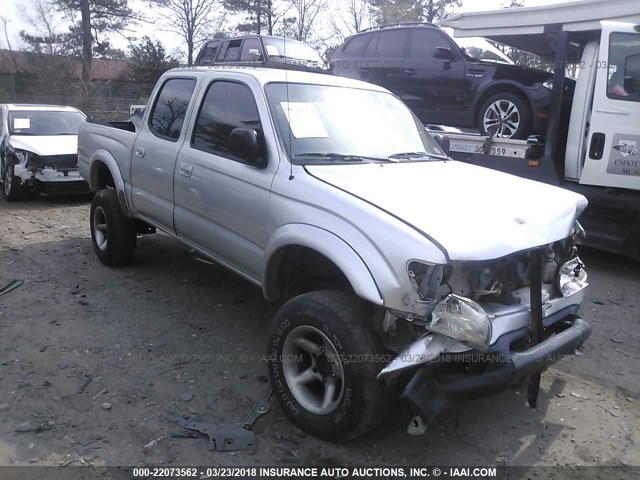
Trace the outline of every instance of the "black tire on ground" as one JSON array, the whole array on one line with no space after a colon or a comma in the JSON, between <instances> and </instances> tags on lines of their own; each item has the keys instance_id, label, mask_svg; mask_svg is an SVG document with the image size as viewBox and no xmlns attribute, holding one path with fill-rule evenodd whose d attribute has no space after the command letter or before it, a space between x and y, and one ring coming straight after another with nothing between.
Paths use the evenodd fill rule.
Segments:
<instances>
[{"instance_id":1,"label":"black tire on ground","mask_svg":"<svg viewBox=\"0 0 640 480\"><path fill-rule=\"evenodd\" d=\"M516 94L510 93L500 93L491 96L483 103L479 111L477 123L479 131L483 135L490 135L490 131L496 130L494 136L499 138L526 139L532 132L533 120L531 110L526 100L522 97ZM496 128L490 128L495 122Z\"/></svg>"},{"instance_id":2,"label":"black tire on ground","mask_svg":"<svg viewBox=\"0 0 640 480\"><path fill-rule=\"evenodd\" d=\"M105 264L111 266L126 265L132 261L135 253L137 238L135 220L125 216L120 206L116 189L103 189L95 194L92 201L90 215L90 226L93 246L97 256Z\"/></svg>"},{"instance_id":3,"label":"black tire on ground","mask_svg":"<svg viewBox=\"0 0 640 480\"><path fill-rule=\"evenodd\" d=\"M2 192L4 199L11 202L23 199L26 193L26 188L22 184L20 179L13 174L14 170L14 166L10 164L5 166L3 173L3 184Z\"/></svg>"},{"instance_id":4,"label":"black tire on ground","mask_svg":"<svg viewBox=\"0 0 640 480\"><path fill-rule=\"evenodd\" d=\"M288 418L303 430L318 437L333 440L347 440L355 438L375 428L386 417L394 397L393 389L375 377L389 360L372 326L372 313L367 304L353 295L342 291L323 290L300 295L290 300L279 310L271 325L268 343L268 368L275 395ZM332 383L332 393L326 394ZM301 382L297 385L294 378Z\"/></svg>"}]
</instances>

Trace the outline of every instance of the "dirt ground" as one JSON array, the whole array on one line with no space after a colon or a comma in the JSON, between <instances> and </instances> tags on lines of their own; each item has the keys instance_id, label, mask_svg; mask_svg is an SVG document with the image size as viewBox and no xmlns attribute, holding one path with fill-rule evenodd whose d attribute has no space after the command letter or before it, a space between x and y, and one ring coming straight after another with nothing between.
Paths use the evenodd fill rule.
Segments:
<instances>
[{"instance_id":1,"label":"dirt ground","mask_svg":"<svg viewBox=\"0 0 640 480\"><path fill-rule=\"evenodd\" d=\"M139 239L136 264L112 270L99 263L92 250L88 225L89 199L85 197L37 198L13 205L0 200L0 288L17 278L25 283L0 299L0 465L372 465L640 465L640 264L624 258L588 250L582 254L589 271L591 286L581 312L595 330L579 356L568 357L544 374L538 408L528 409L524 393L512 390L462 405L438 418L423 437L411 437L405 433L411 413L400 403L377 431L349 444L331 444L306 435L287 421L277 404L254 424L258 442L255 453L210 451L205 438L174 438L169 435L181 430L161 417L171 412L207 421L234 422L243 418L268 387L264 359L266 332L277 307L264 301L259 289L219 267L200 261L193 251L163 234Z\"/></svg>"}]
</instances>

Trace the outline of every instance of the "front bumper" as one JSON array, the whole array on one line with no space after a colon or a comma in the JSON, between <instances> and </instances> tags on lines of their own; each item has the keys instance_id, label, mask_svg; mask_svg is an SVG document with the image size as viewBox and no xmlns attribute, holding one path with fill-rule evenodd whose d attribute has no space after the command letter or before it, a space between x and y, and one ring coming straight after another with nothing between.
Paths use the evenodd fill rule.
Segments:
<instances>
[{"instance_id":1,"label":"front bumper","mask_svg":"<svg viewBox=\"0 0 640 480\"><path fill-rule=\"evenodd\" d=\"M431 420L450 405L460 401L497 392L532 375L540 372L566 355L572 353L584 343L589 336L592 329L589 323L575 315L576 308L568 308L545 318L544 340L529 349L523 350L517 347L529 336L529 328L520 329L503 336L485 354L474 351L455 354L444 354L418 368L402 394L402 398L412 404L424 418Z\"/></svg>"}]
</instances>

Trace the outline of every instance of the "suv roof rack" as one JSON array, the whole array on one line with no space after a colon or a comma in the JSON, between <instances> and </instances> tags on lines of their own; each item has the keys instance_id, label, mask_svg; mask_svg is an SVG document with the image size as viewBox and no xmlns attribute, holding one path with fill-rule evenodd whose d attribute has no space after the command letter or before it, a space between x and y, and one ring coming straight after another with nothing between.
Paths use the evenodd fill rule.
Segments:
<instances>
[{"instance_id":1,"label":"suv roof rack","mask_svg":"<svg viewBox=\"0 0 640 480\"><path fill-rule=\"evenodd\" d=\"M404 23L400 23L388 24L377 26L372 27L362 30L356 33L361 33L370 31L393 27L412 26L420 26L432 28L439 28L438 25L428 22L408 22Z\"/></svg>"}]
</instances>

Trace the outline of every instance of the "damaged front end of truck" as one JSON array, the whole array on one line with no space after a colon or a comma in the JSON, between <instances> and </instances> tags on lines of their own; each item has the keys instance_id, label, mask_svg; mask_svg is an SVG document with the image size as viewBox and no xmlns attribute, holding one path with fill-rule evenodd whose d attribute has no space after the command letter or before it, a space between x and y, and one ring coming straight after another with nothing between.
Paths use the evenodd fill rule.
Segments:
<instances>
[{"instance_id":1,"label":"damaged front end of truck","mask_svg":"<svg viewBox=\"0 0 640 480\"><path fill-rule=\"evenodd\" d=\"M591 326L577 315L588 284L585 267L577 254L575 242L584 232L577 221L569 238L488 261L453 261L445 265L431 265L416 261L409 262L407 271L416 294L415 307L421 314L413 318L406 318L388 311L383 322L383 331L392 344L394 337L406 338L407 331L412 332L413 340L379 373L378 378L386 382L402 381L405 386L401 397L410 403L417 413L410 428L419 430L447 407L460 401L500 391L512 384L528 382L527 398L531 407L536 406L541 371L581 347L591 333Z\"/></svg>"}]
</instances>

